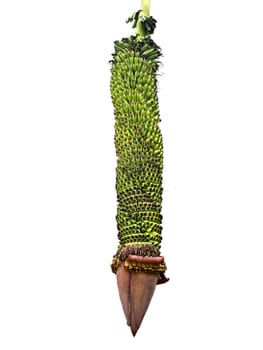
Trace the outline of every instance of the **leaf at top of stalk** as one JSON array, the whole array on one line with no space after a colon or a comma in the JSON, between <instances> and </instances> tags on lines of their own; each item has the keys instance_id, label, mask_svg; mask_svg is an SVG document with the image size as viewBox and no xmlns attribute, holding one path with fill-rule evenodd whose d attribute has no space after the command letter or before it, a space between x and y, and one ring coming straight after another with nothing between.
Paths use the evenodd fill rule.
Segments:
<instances>
[{"instance_id":1,"label":"leaf at top of stalk","mask_svg":"<svg viewBox=\"0 0 263 350\"><path fill-rule=\"evenodd\" d=\"M130 16L128 18L126 21L126 23L128 23L133 22L132 27L132 28L136 28L138 20L139 20L139 16L142 10L141 9L135 12Z\"/></svg>"}]
</instances>

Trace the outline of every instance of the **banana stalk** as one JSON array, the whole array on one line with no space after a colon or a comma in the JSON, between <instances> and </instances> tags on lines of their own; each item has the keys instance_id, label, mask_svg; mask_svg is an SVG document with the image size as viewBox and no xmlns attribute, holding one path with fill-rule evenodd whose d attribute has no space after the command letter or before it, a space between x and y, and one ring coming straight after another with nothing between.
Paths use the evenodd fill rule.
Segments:
<instances>
[{"instance_id":1,"label":"banana stalk","mask_svg":"<svg viewBox=\"0 0 263 350\"><path fill-rule=\"evenodd\" d=\"M158 125L160 121L157 91L157 80L156 76L162 49L150 38L156 26L156 20L149 15L150 7L150 0L142 0L141 9L128 18L127 22L132 22L137 31L135 35L115 41L111 72L110 88L115 118L115 144L117 160L116 175L117 209L117 222L119 245L111 265L112 270L117 276L117 282L122 306L128 323L134 336L139 328L146 312L157 284L169 281L165 276L166 266L163 258L160 254L162 235L162 217L161 213L162 203L162 189L163 153L162 135Z\"/></svg>"}]
</instances>

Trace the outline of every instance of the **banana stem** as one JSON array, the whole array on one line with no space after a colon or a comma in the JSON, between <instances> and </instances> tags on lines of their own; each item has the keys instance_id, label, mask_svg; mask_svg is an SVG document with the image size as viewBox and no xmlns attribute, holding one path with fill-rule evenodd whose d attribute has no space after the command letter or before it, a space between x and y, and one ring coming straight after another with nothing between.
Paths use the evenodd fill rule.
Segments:
<instances>
[{"instance_id":1,"label":"banana stem","mask_svg":"<svg viewBox=\"0 0 263 350\"><path fill-rule=\"evenodd\" d=\"M141 11L139 17L149 17L150 15L150 6L151 0L141 0ZM144 28L143 27L142 23L138 20L136 28L136 31L140 38L144 37L147 33L146 33Z\"/></svg>"},{"instance_id":2,"label":"banana stem","mask_svg":"<svg viewBox=\"0 0 263 350\"><path fill-rule=\"evenodd\" d=\"M151 0L141 0L141 11L142 9L141 15L144 16L149 16L150 14L150 6Z\"/></svg>"}]
</instances>

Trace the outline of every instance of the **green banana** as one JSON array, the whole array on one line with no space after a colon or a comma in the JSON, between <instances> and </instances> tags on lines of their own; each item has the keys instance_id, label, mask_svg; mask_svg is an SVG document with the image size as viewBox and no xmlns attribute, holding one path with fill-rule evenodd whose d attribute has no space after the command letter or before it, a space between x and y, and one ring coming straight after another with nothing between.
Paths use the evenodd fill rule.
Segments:
<instances>
[{"instance_id":1,"label":"green banana","mask_svg":"<svg viewBox=\"0 0 263 350\"><path fill-rule=\"evenodd\" d=\"M114 139L117 159L116 176L117 206L117 214L116 218L118 231L119 245L111 265L112 271L118 275L118 268L121 270L118 285L126 278L126 273L134 273L135 278L139 278L140 284L146 273L146 279L150 274L156 277L149 288L149 294L151 298L156 283L163 283L168 280L164 274L166 267L164 260L160 256L160 252L162 237L162 198L163 146L162 135L159 127L160 117L157 90L157 72L161 55L161 49L150 37L156 25L156 20L149 16L145 15L141 9L128 19L128 23L134 21L133 27L141 27L138 34L114 42L114 51L111 70L110 88L115 118L115 134ZM134 335L135 335L146 310L140 311L139 320L136 324L136 309L133 317L128 313L129 306L125 305L127 296L122 297L123 290L119 287L120 295L128 324L130 323ZM147 309L148 305L142 307Z\"/></svg>"}]
</instances>

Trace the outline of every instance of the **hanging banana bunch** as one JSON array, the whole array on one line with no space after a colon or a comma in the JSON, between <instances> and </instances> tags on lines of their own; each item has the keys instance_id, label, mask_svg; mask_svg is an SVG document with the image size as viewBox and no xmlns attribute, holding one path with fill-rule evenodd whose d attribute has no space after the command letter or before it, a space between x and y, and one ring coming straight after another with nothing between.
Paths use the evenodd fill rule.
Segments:
<instances>
[{"instance_id":1,"label":"hanging banana bunch","mask_svg":"<svg viewBox=\"0 0 263 350\"><path fill-rule=\"evenodd\" d=\"M129 326L134 336L139 328L146 312L157 284L163 283L168 281L164 274L166 269L164 259L160 254L162 226L161 227L163 152L162 136L158 125L160 121L157 91L157 81L156 76L159 65L161 50L151 38L156 25L156 20L149 15L150 0L142 0L141 9L128 18L127 22L132 22L137 34L115 42L115 49L112 62L110 88L115 117L115 144L117 160L116 175L117 207L117 222L119 246L111 264L112 271L117 274L117 281L121 303Z\"/></svg>"}]
</instances>

